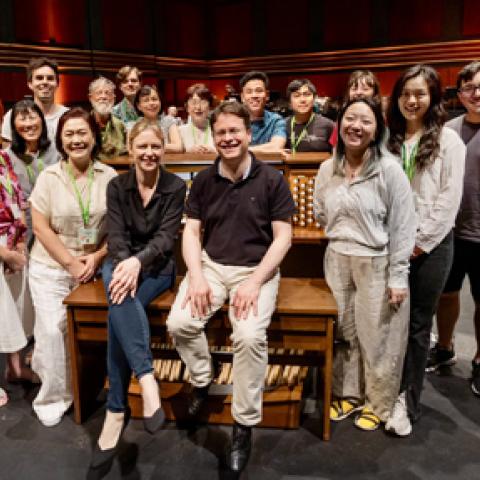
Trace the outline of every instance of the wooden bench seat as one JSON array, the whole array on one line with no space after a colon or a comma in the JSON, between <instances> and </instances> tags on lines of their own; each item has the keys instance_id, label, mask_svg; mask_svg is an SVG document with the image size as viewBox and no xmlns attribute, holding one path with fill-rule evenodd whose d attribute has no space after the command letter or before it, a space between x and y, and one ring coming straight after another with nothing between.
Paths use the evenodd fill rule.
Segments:
<instances>
[{"instance_id":1,"label":"wooden bench seat","mask_svg":"<svg viewBox=\"0 0 480 480\"><path fill-rule=\"evenodd\" d=\"M295 365L317 365L321 367L323 382L323 439L328 440L330 436L329 409L331 393L331 377L333 350L333 325L337 312L335 301L324 280L316 278L281 278L276 310L268 330L269 347L285 349L285 355L273 355L275 363L292 364L295 359ZM103 387L106 370L105 362L107 333L106 324L108 307L102 281L96 281L81 285L64 300L68 311L68 335L72 369L72 382L74 398L74 418L78 424L89 414L96 403L95 399ZM171 306L175 297L175 291L166 291L152 302L147 310L151 328L152 343L157 344L168 341L165 324ZM212 319L209 323L207 334L210 345L228 345L230 330L226 305ZM289 349L302 350L307 355L296 355L294 359L288 353ZM154 357L160 354L158 350L152 349ZM225 352L216 353L225 358Z\"/></svg>"}]
</instances>

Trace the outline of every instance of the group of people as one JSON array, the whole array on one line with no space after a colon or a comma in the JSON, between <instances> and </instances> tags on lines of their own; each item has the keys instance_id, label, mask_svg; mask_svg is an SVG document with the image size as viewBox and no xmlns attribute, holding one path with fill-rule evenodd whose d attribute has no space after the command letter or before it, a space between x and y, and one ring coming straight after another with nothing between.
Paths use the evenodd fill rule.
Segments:
<instances>
[{"instance_id":1,"label":"group of people","mask_svg":"<svg viewBox=\"0 0 480 480\"><path fill-rule=\"evenodd\" d=\"M296 208L287 184L278 171L254 158L257 151L333 151L332 157L321 165L315 182L314 211L329 240L325 258L325 274L338 306L331 420L340 421L355 413L355 426L371 432L381 425L400 436L409 435L420 414L420 399L425 371L454 363L452 334L459 311L458 292L467 273L476 304L475 319L479 341L480 281L476 260L479 256L480 228L478 133L480 126L480 61L465 66L458 75L458 96L468 113L447 123L439 74L431 67L419 64L403 72L393 88L386 116L382 112L379 83L372 71L353 72L336 124L314 111L316 88L308 79L293 80L286 90L294 114L286 119L265 109L269 94L268 77L262 72L249 72L240 80L241 102L227 100L213 109L214 97L204 84L194 84L187 90L186 105L190 122L179 126L172 115L162 116L159 93L154 86L142 85L139 69L123 66L116 77L124 98L115 106L115 84L102 76L89 85L90 113L79 107L69 109L53 102L59 79L57 63L44 57L30 61L26 73L33 100L19 100L4 117L2 132L5 148L0 154L0 351L7 354L7 379L42 383L32 407L44 426L56 426L72 403L64 299L73 288L101 273L109 305L107 362L109 385L105 420L89 468L98 477L111 466L120 438L129 421L128 390L132 372L141 386L145 430L155 434L165 420L153 367L146 305L175 282L174 244L184 212L187 219L183 230L182 253L187 269L166 324L169 332L190 373L193 388L188 407L189 418L196 418L205 403L215 373L203 327L228 298L233 356L232 440L225 460L233 471L241 472L247 463L251 447L251 428L262 419L262 393L268 357L267 329L275 307L281 263L291 244L291 220ZM160 165L166 152L217 152L217 160L194 178L187 201L185 183ZM120 176L102 160L126 153L132 158L132 169ZM472 390L480 394L480 353L473 359ZM30 370L25 364L21 352L32 335L35 339ZM429 351L432 320L437 311L439 342ZM1 390L0 404L7 402L6 392Z\"/></svg>"}]
</instances>

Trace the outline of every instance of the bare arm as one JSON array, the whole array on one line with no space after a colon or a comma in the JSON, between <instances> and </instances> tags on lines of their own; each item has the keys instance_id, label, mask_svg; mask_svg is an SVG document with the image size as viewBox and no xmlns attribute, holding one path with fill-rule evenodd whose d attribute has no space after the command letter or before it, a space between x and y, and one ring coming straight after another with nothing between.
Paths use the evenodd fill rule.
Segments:
<instances>
[{"instance_id":1,"label":"bare arm","mask_svg":"<svg viewBox=\"0 0 480 480\"><path fill-rule=\"evenodd\" d=\"M254 152L280 152L285 146L286 142L286 138L281 136L273 136L269 142L261 145L250 146L249 149Z\"/></svg>"},{"instance_id":2,"label":"bare arm","mask_svg":"<svg viewBox=\"0 0 480 480\"><path fill-rule=\"evenodd\" d=\"M186 296L181 305L184 309L189 302L192 316L203 316L207 314L213 299L211 289L203 274L201 264L201 221L196 219L187 218L182 240L182 254L188 270L188 276L189 284Z\"/></svg>"},{"instance_id":3,"label":"bare arm","mask_svg":"<svg viewBox=\"0 0 480 480\"><path fill-rule=\"evenodd\" d=\"M165 151L169 153L179 153L183 152L183 146L180 134L178 128L176 124L172 124L168 131L168 142L165 146Z\"/></svg>"},{"instance_id":4,"label":"bare arm","mask_svg":"<svg viewBox=\"0 0 480 480\"><path fill-rule=\"evenodd\" d=\"M273 241L267 251L262 260L258 265L250 277L239 286L232 301L236 319L246 319L251 308L253 308L254 315L257 315L257 305L260 289L264 283L272 277L291 246L292 232L292 227L290 221L272 221Z\"/></svg>"}]
</instances>

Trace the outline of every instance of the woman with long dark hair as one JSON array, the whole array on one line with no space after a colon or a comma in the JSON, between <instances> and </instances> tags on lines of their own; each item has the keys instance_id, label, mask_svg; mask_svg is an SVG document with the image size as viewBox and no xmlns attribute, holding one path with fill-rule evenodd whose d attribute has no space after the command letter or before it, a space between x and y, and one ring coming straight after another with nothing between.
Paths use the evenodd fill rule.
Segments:
<instances>
[{"instance_id":1,"label":"woman with long dark hair","mask_svg":"<svg viewBox=\"0 0 480 480\"><path fill-rule=\"evenodd\" d=\"M365 97L349 101L341 110L338 118L339 140L334 156L321 165L315 183L314 208L317 219L324 226L329 243L325 256L325 276L338 305L337 339L341 340L334 356L333 387L334 400L331 405L330 418L334 421L341 421L358 410L354 425L363 430L374 430L387 421L398 393L406 344L408 320L408 263L414 240L415 224L413 198L405 175L395 159L381 148L385 127L380 105Z\"/></svg>"},{"instance_id":2,"label":"woman with long dark hair","mask_svg":"<svg viewBox=\"0 0 480 480\"><path fill-rule=\"evenodd\" d=\"M442 102L441 82L437 70L425 65L416 65L406 70L394 85L387 116L390 133L387 146L392 153L401 157L403 168L410 181L415 200L417 227L414 249L411 256L410 278L411 308L408 344L400 393L386 428L403 437L411 432L411 422L417 420L420 414L420 399L429 346L432 320L452 263L453 253L453 240L452 231L462 195L465 154L465 146L456 132L444 126L446 115Z\"/></svg>"}]
</instances>

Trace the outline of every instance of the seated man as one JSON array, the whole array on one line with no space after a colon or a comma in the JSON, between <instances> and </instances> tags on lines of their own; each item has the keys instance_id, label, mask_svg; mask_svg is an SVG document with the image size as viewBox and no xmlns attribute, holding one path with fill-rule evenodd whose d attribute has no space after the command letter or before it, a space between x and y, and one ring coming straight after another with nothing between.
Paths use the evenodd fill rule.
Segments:
<instances>
[{"instance_id":1,"label":"seated man","mask_svg":"<svg viewBox=\"0 0 480 480\"><path fill-rule=\"evenodd\" d=\"M32 91L34 101L39 107L44 115L49 138L54 146L55 144L55 138L58 122L63 113L69 109L63 105L55 103L55 94L59 85L59 72L57 63L53 60L43 57L30 59L26 68L28 88ZM7 148L10 144L12 139L11 116L11 110L8 110L3 119L1 134L3 141L3 148Z\"/></svg>"},{"instance_id":2,"label":"seated man","mask_svg":"<svg viewBox=\"0 0 480 480\"><path fill-rule=\"evenodd\" d=\"M329 140L332 134L335 124L329 119L314 111L314 105L317 94L315 86L307 79L299 79L291 81L287 88L287 96L294 114L286 119L287 130L287 139L286 148L292 151L292 153L301 152L331 152L331 147Z\"/></svg>"},{"instance_id":3,"label":"seated man","mask_svg":"<svg viewBox=\"0 0 480 480\"><path fill-rule=\"evenodd\" d=\"M186 205L187 220L183 235L183 256L189 272L181 284L167 322L167 327L175 342L177 350L189 370L194 390L190 401L188 413L192 418L198 414L214 376L214 371L204 331L206 321L230 298L229 316L233 331L231 338L233 349L233 391L232 414L235 421L231 448L227 457L227 463L233 471L242 471L248 460L251 443L251 427L260 422L262 417L262 393L267 365L267 340L266 331L274 311L280 276L278 267L290 247L292 233L290 219L296 209L287 184L281 174L272 167L257 160L247 149L251 138L250 115L247 109L238 102L223 102L213 113L211 118L214 140L219 156L212 166L200 172L193 181Z\"/></svg>"},{"instance_id":4,"label":"seated man","mask_svg":"<svg viewBox=\"0 0 480 480\"><path fill-rule=\"evenodd\" d=\"M284 148L286 141L286 127L285 120L279 115L264 109L269 97L269 81L267 75L262 72L251 71L244 75L240 80L241 94L241 98L250 115L252 139L251 143L250 150L254 152L259 151L279 151Z\"/></svg>"},{"instance_id":5,"label":"seated man","mask_svg":"<svg viewBox=\"0 0 480 480\"><path fill-rule=\"evenodd\" d=\"M117 74L116 77L117 84L125 97L113 107L112 114L119 119L126 125L128 123L134 122L138 120L139 116L134 106L134 100L137 93L142 85L141 81L142 73L137 67L126 65L121 68Z\"/></svg>"},{"instance_id":6,"label":"seated man","mask_svg":"<svg viewBox=\"0 0 480 480\"><path fill-rule=\"evenodd\" d=\"M126 142L126 130L122 121L112 115L115 97L115 85L111 81L104 77L99 77L90 83L89 90L89 99L92 106L92 114L99 127L101 135L101 147L97 155L97 159L105 160L122 155L127 155Z\"/></svg>"}]
</instances>

